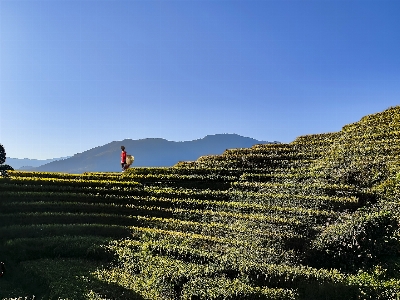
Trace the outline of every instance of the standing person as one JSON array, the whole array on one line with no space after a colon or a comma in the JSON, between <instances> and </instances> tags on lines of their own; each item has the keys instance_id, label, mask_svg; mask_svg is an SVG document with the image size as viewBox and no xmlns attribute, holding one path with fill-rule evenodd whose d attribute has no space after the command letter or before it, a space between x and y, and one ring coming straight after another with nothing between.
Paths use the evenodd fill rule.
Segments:
<instances>
[{"instance_id":1,"label":"standing person","mask_svg":"<svg viewBox=\"0 0 400 300\"><path fill-rule=\"evenodd\" d=\"M123 146L121 146L121 151L122 149L121 156L121 162L122 172L125 171L126 165L126 154L127 156L125 149L125 147Z\"/></svg>"}]
</instances>

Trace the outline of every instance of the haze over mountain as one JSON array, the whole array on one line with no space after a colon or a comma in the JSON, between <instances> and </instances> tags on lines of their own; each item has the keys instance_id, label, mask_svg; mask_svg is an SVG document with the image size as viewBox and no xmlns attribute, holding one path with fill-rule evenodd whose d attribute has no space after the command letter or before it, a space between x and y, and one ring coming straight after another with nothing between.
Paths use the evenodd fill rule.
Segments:
<instances>
[{"instance_id":1,"label":"haze over mountain","mask_svg":"<svg viewBox=\"0 0 400 300\"><path fill-rule=\"evenodd\" d=\"M134 155L135 159L133 167L153 167L172 166L180 161L186 161L195 160L203 155L220 154L227 149L236 148L247 148L256 144L273 143L280 143L261 141L255 139L234 134L217 134L215 135L208 135L204 138L191 141L177 142L159 138L151 138L136 140L127 139L120 141L116 141L76 154L71 157L46 163L40 166L32 168L22 168L26 170L52 172L80 173L87 172L116 172L120 171L120 146L124 145L128 154ZM11 166L15 167L10 163Z\"/></svg>"},{"instance_id":2,"label":"haze over mountain","mask_svg":"<svg viewBox=\"0 0 400 300\"><path fill-rule=\"evenodd\" d=\"M55 158L43 160L25 158L21 159L20 158L16 158L6 157L6 164L7 164L13 167L14 169L27 170L44 165L45 164L58 160L62 160L70 157L72 156L69 156L65 157Z\"/></svg>"}]
</instances>

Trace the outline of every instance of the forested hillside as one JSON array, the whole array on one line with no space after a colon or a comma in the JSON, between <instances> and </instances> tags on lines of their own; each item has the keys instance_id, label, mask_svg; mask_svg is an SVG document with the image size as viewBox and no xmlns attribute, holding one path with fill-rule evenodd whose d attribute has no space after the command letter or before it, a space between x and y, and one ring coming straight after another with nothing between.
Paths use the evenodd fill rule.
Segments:
<instances>
[{"instance_id":1,"label":"forested hillside","mask_svg":"<svg viewBox=\"0 0 400 300\"><path fill-rule=\"evenodd\" d=\"M288 144L263 144L248 148L228 149L221 155L203 156L192 162L182 162L170 168L133 168L125 173L94 173L74 174L9 171L10 178L0 178L0 260L6 263L6 270L0 280L0 299L23 297L42 299L278 299L318 300L371 299L394 300L400 297L399 187L400 183L400 107L394 107L382 112L364 117L358 122L344 126L340 132L303 136Z\"/></svg>"}]
</instances>

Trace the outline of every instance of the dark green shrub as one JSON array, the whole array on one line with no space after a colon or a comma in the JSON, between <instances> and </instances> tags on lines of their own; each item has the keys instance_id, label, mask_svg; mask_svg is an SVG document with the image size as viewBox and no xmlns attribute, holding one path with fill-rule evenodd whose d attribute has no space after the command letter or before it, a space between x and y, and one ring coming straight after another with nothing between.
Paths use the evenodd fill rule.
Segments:
<instances>
[{"instance_id":1,"label":"dark green shrub","mask_svg":"<svg viewBox=\"0 0 400 300\"><path fill-rule=\"evenodd\" d=\"M397 172L392 176L385 181L374 187L374 193L379 196L379 199L384 203L392 202L393 203L400 203L400 172Z\"/></svg>"},{"instance_id":2,"label":"dark green shrub","mask_svg":"<svg viewBox=\"0 0 400 300\"><path fill-rule=\"evenodd\" d=\"M400 280L393 278L388 278L387 269L385 269L380 266L376 266L368 272L360 271L357 274L349 276L347 279L348 284L358 288L359 299L372 300L398 300L400 296Z\"/></svg>"},{"instance_id":3,"label":"dark green shrub","mask_svg":"<svg viewBox=\"0 0 400 300\"><path fill-rule=\"evenodd\" d=\"M377 263L386 261L398 255L400 248L400 244L398 238L399 223L397 218L393 212L376 207L374 210L360 210L348 219L329 226L313 241L310 251L306 254L309 264L316 267L333 268L337 268L346 271L355 271L361 268L368 268Z\"/></svg>"},{"instance_id":4,"label":"dark green shrub","mask_svg":"<svg viewBox=\"0 0 400 300\"><path fill-rule=\"evenodd\" d=\"M369 160L364 158L358 159L344 159L336 161L330 164L324 171L327 175L327 178L334 183L348 184L355 185L362 188L371 187L379 183L388 178L389 174L388 168L386 164L383 160Z\"/></svg>"},{"instance_id":5,"label":"dark green shrub","mask_svg":"<svg viewBox=\"0 0 400 300\"><path fill-rule=\"evenodd\" d=\"M0 144L0 176L4 177L8 177L7 171L10 170L14 170L11 166L7 165L4 164L4 163L6 160L6 153L4 148L2 144Z\"/></svg>"}]
</instances>

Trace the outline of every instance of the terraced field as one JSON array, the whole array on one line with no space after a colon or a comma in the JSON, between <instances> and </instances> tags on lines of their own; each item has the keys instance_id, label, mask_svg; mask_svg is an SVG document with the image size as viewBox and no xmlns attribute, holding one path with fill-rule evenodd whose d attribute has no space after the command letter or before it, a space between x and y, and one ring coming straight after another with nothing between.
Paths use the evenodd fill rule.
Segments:
<instances>
[{"instance_id":1,"label":"terraced field","mask_svg":"<svg viewBox=\"0 0 400 300\"><path fill-rule=\"evenodd\" d=\"M266 144L244 149L228 149L222 155L204 156L193 162L181 162L170 168L133 168L125 173L96 173L74 174L8 171L10 178L0 178L0 260L6 263L6 271L0 279L0 298L51 299L297 299L400 299L399 187L400 183L399 167L400 107L395 107L378 114L365 117L359 122L345 126L341 132L303 136L288 144Z\"/></svg>"}]
</instances>

